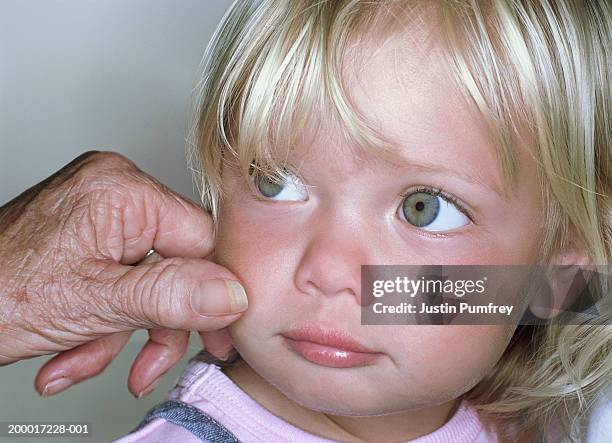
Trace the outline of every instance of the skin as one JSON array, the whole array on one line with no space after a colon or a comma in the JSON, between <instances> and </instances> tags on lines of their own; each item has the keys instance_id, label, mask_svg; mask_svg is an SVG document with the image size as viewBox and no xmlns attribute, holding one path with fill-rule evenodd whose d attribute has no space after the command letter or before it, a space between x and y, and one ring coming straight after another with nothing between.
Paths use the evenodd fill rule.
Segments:
<instances>
[{"instance_id":1,"label":"skin","mask_svg":"<svg viewBox=\"0 0 612 443\"><path fill-rule=\"evenodd\" d=\"M442 426L455 410L462 395L482 379L502 355L515 328L508 326L360 326L360 264L528 264L536 262L542 228L538 170L527 149L519 149L518 186L509 189L496 162L494 141L474 106L465 99L453 82L436 45L428 38L409 46L400 38L390 40L383 50L371 51L355 71L349 68L346 80L351 100L358 111L397 146L397 154L406 164L393 164L361 151L359 155L338 136L338 129L321 122L320 131L304 134L289 158L307 186L308 200L295 201L267 199L228 163L222 176L228 197L222 201L214 261L230 269L244 284L249 296L249 310L229 328L233 343L246 363L227 370L227 375L265 407L299 427L322 436L347 441L402 441L424 435ZM281 334L308 321L326 327L341 328L370 349L385 354L373 365L347 369L329 368L310 363L284 346ZM409 224L397 214L403 199L400 193L418 186L442 187L470 209L473 221L437 235ZM410 165L424 162L451 169L436 172ZM457 170L474 178L471 182L455 175Z\"/></svg>"},{"instance_id":2,"label":"skin","mask_svg":"<svg viewBox=\"0 0 612 443\"><path fill-rule=\"evenodd\" d=\"M180 360L187 348L190 329L199 331L208 350L221 357L231 349L228 334L223 328L238 318L245 307L230 312L231 304L226 294L201 289L203 283L211 279L238 280L231 272L207 260L214 247L212 219L195 204L174 193L119 154L93 151L82 155L53 175L20 195L0 208L0 366L40 355L59 353L43 365L35 380L35 389L43 395L51 395L98 374L117 356L135 329L146 328L149 332L149 339L135 360L128 378L128 386L133 395L140 397L152 391L161 377ZM191 300L195 294L207 301L204 310L196 310ZM152 247L158 252L144 258Z\"/></svg>"},{"instance_id":3,"label":"skin","mask_svg":"<svg viewBox=\"0 0 612 443\"><path fill-rule=\"evenodd\" d=\"M193 203L177 195L118 154L89 152L0 208L0 366L44 354L59 353L41 368L34 384L39 393L49 396L100 373L120 352L134 329L147 328L151 337L133 364L127 383L135 396L146 395L187 350L189 330L198 330L208 351L222 358L234 344L248 363L228 369L228 375L262 405L294 424L317 434L348 441L415 438L439 427L455 412L460 396L481 379L502 353L513 330L500 327L368 327L359 325L359 265L363 263L452 264L513 264L533 262L542 230L537 171L526 150L519 150L520 170L518 183L507 200L497 194L506 190L495 161L493 143L479 115L455 90L430 41L416 35L406 36L411 45L390 44L348 73L351 99L362 114L398 145L398 155L413 165L421 160L473 175L471 184L448 173L391 164L361 153L359 157L339 139L336 127L309 128L291 158L310 187L308 202L273 202L252 199L243 179L230 169L224 172L224 184L231 198L221 203L221 221L215 259L210 218ZM374 366L348 370L323 368L304 361L282 346L280 334L302 322L307 317L322 325L342 328L367 346L386 355ZM401 192L417 185L442 187L469 207L473 222L444 235L432 235L397 218ZM197 285L213 277L245 282L252 307L232 328L223 329L241 315L199 315L188 300ZM581 262L585 254L567 255L568 262ZM145 259L150 248L159 251Z\"/></svg>"}]
</instances>

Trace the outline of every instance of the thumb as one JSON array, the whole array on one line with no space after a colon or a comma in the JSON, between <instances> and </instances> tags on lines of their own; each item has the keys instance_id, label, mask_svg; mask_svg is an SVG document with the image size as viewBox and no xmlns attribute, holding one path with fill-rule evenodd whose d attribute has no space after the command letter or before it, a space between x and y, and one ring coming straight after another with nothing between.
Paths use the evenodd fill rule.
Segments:
<instances>
[{"instance_id":1,"label":"thumb","mask_svg":"<svg viewBox=\"0 0 612 443\"><path fill-rule=\"evenodd\" d=\"M186 330L213 331L223 328L239 318L240 314L246 310L248 306L246 291L235 276L225 268L215 263L201 259L167 258L154 263L148 263L135 266L128 266L112 263L105 266L118 267L114 270L120 275L112 279L108 289L109 304L114 317L113 322L125 325L127 329L156 328Z\"/></svg>"}]
</instances>

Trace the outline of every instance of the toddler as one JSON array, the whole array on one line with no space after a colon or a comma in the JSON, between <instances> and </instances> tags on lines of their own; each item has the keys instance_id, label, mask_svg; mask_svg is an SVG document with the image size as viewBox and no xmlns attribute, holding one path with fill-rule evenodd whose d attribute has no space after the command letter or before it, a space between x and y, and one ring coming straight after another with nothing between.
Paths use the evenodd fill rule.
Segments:
<instances>
[{"instance_id":1,"label":"toddler","mask_svg":"<svg viewBox=\"0 0 612 443\"><path fill-rule=\"evenodd\" d=\"M118 442L180 441L243 442L494 442L585 441L585 418L595 397L612 378L612 328L606 325L361 325L361 264L519 265L609 265L612 245L610 84L612 11L609 1L533 0L478 1L238 0L227 11L206 50L197 95L192 156L205 207L215 221L215 261L239 276L249 298L249 309L228 329L236 354L225 363L204 352L193 358L166 402L151 410L139 428Z\"/></svg>"}]
</instances>

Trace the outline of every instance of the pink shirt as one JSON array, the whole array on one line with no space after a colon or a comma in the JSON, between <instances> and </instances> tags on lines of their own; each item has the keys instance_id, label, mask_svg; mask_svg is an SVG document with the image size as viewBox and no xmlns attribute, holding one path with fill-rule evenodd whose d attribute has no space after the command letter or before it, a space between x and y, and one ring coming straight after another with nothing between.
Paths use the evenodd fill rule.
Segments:
<instances>
[{"instance_id":1,"label":"pink shirt","mask_svg":"<svg viewBox=\"0 0 612 443\"><path fill-rule=\"evenodd\" d=\"M242 442L332 443L336 441L320 437L305 431L285 421L261 406L221 371L219 366L195 360L189 363L176 386L168 395L167 400L179 400L197 408L212 417L229 430ZM464 400L448 422L434 432L409 441L413 443L496 443L497 439L485 431L475 411ZM127 435L115 441L117 443L140 442L169 442L196 443L201 441L188 430L160 418L156 418L138 431Z\"/></svg>"}]
</instances>

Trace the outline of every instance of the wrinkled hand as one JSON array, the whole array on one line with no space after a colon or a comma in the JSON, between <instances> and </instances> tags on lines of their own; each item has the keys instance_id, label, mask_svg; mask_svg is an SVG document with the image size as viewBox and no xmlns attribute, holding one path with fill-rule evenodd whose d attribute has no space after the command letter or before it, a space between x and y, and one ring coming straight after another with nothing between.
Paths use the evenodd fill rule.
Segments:
<instances>
[{"instance_id":1,"label":"wrinkled hand","mask_svg":"<svg viewBox=\"0 0 612 443\"><path fill-rule=\"evenodd\" d=\"M128 380L128 388L136 397L150 392L161 377L179 361L188 348L189 330L199 330L207 350L218 357L224 357L232 348L226 326L238 319L247 306L246 296L235 275L209 260L214 254L213 221L201 208L171 191L119 154L93 151L82 155L53 175L0 208L0 365L45 354L60 353L39 369L34 385L39 393L49 395L100 373L120 352L135 329L148 328L149 339L133 363ZM158 253L145 258L152 248Z\"/></svg>"}]
</instances>

